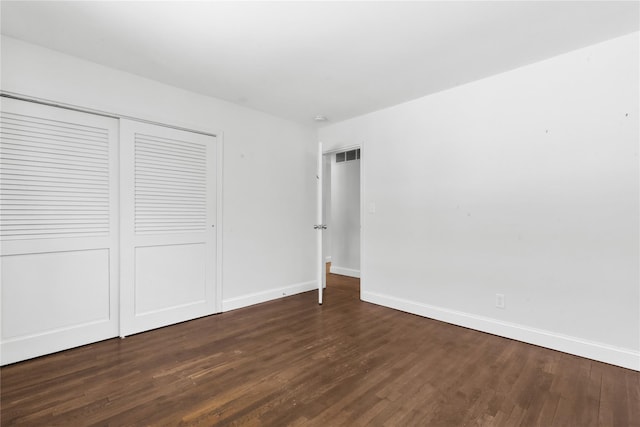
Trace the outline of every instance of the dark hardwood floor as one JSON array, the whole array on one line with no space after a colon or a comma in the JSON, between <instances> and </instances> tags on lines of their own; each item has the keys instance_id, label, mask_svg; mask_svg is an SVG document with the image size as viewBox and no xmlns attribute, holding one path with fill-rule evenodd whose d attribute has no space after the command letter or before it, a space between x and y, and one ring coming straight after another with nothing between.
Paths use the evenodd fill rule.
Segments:
<instances>
[{"instance_id":1,"label":"dark hardwood floor","mask_svg":"<svg viewBox=\"0 0 640 427\"><path fill-rule=\"evenodd\" d=\"M114 339L1 368L1 426L20 424L32 426L141 425L354 426L454 426L477 425L502 426L640 426L640 373L423 318L359 301L358 280L329 274L324 306L317 305L314 291L121 339Z\"/></svg>"}]
</instances>

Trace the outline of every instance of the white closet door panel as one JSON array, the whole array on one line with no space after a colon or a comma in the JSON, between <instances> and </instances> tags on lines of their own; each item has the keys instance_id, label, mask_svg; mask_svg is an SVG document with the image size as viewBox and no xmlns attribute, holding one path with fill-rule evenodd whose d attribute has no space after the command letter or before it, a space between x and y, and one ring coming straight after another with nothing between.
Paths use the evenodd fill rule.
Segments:
<instances>
[{"instance_id":1,"label":"white closet door panel","mask_svg":"<svg viewBox=\"0 0 640 427\"><path fill-rule=\"evenodd\" d=\"M1 363L5 364L116 336L118 332L118 220L117 133L118 125L115 119L32 103L2 98L0 121L0 233L2 281Z\"/></svg>"},{"instance_id":2,"label":"white closet door panel","mask_svg":"<svg viewBox=\"0 0 640 427\"><path fill-rule=\"evenodd\" d=\"M15 255L2 257L2 267L3 281L22 284L18 286L7 286L2 299L12 303L2 307L5 320L2 325L2 336L8 339L46 333L70 327L108 321L110 315L109 308L109 275L102 274L109 269L109 249L96 249L76 251ZM68 269L69 265L76 265L71 275ZM47 319L46 325L42 325L42 318Z\"/></svg>"},{"instance_id":3,"label":"white closet door panel","mask_svg":"<svg viewBox=\"0 0 640 427\"><path fill-rule=\"evenodd\" d=\"M215 313L216 283L216 141L214 137L134 121L120 120L121 154L122 236L121 332L123 336Z\"/></svg>"},{"instance_id":4,"label":"white closet door panel","mask_svg":"<svg viewBox=\"0 0 640 427\"><path fill-rule=\"evenodd\" d=\"M206 244L202 243L188 244L139 247L135 251L136 265L136 274L135 278L136 288L135 300L136 304L136 313L144 315L191 305L204 303L206 299ZM181 283L179 287L174 284Z\"/></svg>"}]
</instances>

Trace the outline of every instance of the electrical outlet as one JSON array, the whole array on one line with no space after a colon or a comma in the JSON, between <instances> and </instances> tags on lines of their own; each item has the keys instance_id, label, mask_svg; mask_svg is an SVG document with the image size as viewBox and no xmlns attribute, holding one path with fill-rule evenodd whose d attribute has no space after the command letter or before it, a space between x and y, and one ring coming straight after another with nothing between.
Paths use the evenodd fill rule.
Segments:
<instances>
[{"instance_id":1,"label":"electrical outlet","mask_svg":"<svg viewBox=\"0 0 640 427\"><path fill-rule=\"evenodd\" d=\"M505 298L504 294L496 294L495 304L497 308L505 309Z\"/></svg>"}]
</instances>

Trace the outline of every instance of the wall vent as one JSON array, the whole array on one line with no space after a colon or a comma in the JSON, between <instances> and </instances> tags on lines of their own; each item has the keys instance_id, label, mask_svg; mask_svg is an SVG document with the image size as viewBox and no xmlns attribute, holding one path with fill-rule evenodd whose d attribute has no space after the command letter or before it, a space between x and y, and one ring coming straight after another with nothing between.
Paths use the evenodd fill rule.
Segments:
<instances>
[{"instance_id":1,"label":"wall vent","mask_svg":"<svg viewBox=\"0 0 640 427\"><path fill-rule=\"evenodd\" d=\"M360 159L360 149L355 149L353 150L336 153L336 163L339 163L347 161L351 161Z\"/></svg>"}]
</instances>

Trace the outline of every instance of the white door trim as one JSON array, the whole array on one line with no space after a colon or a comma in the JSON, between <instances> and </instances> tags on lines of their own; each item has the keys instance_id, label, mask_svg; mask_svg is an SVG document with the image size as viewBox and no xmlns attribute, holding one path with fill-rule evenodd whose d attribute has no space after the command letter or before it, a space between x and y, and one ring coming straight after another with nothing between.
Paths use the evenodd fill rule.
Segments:
<instances>
[{"instance_id":1,"label":"white door trim","mask_svg":"<svg viewBox=\"0 0 640 427\"><path fill-rule=\"evenodd\" d=\"M89 108L72 104L64 103L31 96L8 91L0 90L0 97L1 97L29 102L79 112L118 119L125 119L174 129L216 137L218 136L218 132L209 132L186 127L159 122L152 120L127 115L118 113Z\"/></svg>"},{"instance_id":2,"label":"white door trim","mask_svg":"<svg viewBox=\"0 0 640 427\"><path fill-rule=\"evenodd\" d=\"M216 286L215 293L216 297L215 308L215 313L222 313L223 311L223 230L224 209L223 208L223 179L224 175L223 171L224 159L224 134L220 132L216 135L211 135L216 137L217 142L216 147L217 151L216 156L216 227L215 231L216 235Z\"/></svg>"}]
</instances>

